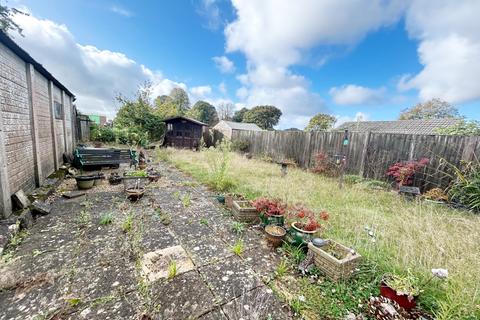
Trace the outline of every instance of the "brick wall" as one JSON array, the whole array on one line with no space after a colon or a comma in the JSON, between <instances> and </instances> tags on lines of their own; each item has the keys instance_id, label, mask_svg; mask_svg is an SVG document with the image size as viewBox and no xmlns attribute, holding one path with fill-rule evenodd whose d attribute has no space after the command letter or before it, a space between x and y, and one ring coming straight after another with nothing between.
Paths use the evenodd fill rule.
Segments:
<instances>
[{"instance_id":1,"label":"brick wall","mask_svg":"<svg viewBox=\"0 0 480 320\"><path fill-rule=\"evenodd\" d=\"M0 48L1 110L1 117L3 128L7 166L9 189L13 193L21 189L29 191L34 189L35 185L34 170L33 147L31 131L31 123L26 76L26 66L25 62L16 56L11 50L0 44Z\"/></svg>"},{"instance_id":2,"label":"brick wall","mask_svg":"<svg viewBox=\"0 0 480 320\"><path fill-rule=\"evenodd\" d=\"M34 93L34 112L36 113L36 117L39 135L39 140L38 142L42 172L43 176L46 177L55 171L54 163L54 159L52 135L51 110L48 88L48 80L42 75L35 70Z\"/></svg>"}]
</instances>

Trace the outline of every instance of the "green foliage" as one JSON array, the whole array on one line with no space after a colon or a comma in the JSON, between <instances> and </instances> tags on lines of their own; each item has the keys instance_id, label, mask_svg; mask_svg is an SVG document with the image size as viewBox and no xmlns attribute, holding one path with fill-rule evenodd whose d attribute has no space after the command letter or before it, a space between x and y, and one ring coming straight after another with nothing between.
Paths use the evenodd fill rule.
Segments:
<instances>
[{"instance_id":1,"label":"green foliage","mask_svg":"<svg viewBox=\"0 0 480 320\"><path fill-rule=\"evenodd\" d=\"M319 113L312 117L309 122L306 128L305 127L305 131L323 131L331 129L337 120L334 116L327 114Z\"/></svg>"},{"instance_id":2,"label":"green foliage","mask_svg":"<svg viewBox=\"0 0 480 320\"><path fill-rule=\"evenodd\" d=\"M207 102L203 101L197 101L194 105L186 114L189 117L197 120L207 124L211 126L215 125L218 121L218 115L215 107Z\"/></svg>"},{"instance_id":3,"label":"green foliage","mask_svg":"<svg viewBox=\"0 0 480 320\"><path fill-rule=\"evenodd\" d=\"M274 106L270 106L266 105L264 106L258 106L254 107L246 112L243 117L243 122L248 123L253 123L257 124L261 128L267 130L273 129L273 126L277 125L282 114L281 110Z\"/></svg>"},{"instance_id":4,"label":"green foliage","mask_svg":"<svg viewBox=\"0 0 480 320\"><path fill-rule=\"evenodd\" d=\"M282 249L287 255L290 260L293 264L297 265L305 259L306 255L306 254L301 246L297 246L289 244L284 242Z\"/></svg>"},{"instance_id":5,"label":"green foliage","mask_svg":"<svg viewBox=\"0 0 480 320\"><path fill-rule=\"evenodd\" d=\"M177 106L169 96L159 96L155 101L156 108L154 113L162 119L165 119L177 116L180 116L184 114L182 110Z\"/></svg>"},{"instance_id":6,"label":"green foliage","mask_svg":"<svg viewBox=\"0 0 480 320\"><path fill-rule=\"evenodd\" d=\"M282 260L278 265L275 272L278 277L283 277L288 272L289 268L289 267L288 263L286 259L282 259Z\"/></svg>"},{"instance_id":7,"label":"green foliage","mask_svg":"<svg viewBox=\"0 0 480 320\"><path fill-rule=\"evenodd\" d=\"M213 147L206 149L206 156L209 169L209 183L215 190L223 192L224 191L228 191L233 185L232 180L228 177L227 173L230 160L231 156L230 151L231 146L229 141L224 140L215 148Z\"/></svg>"},{"instance_id":8,"label":"green foliage","mask_svg":"<svg viewBox=\"0 0 480 320\"><path fill-rule=\"evenodd\" d=\"M100 218L99 223L102 225L109 225L109 224L113 223L114 218L112 214L113 213L104 213Z\"/></svg>"},{"instance_id":9,"label":"green foliage","mask_svg":"<svg viewBox=\"0 0 480 320\"><path fill-rule=\"evenodd\" d=\"M460 122L454 125L444 128L438 128L435 132L439 134L450 135L474 136L479 136L480 134L480 122L472 120L470 121L461 120Z\"/></svg>"},{"instance_id":10,"label":"green foliage","mask_svg":"<svg viewBox=\"0 0 480 320\"><path fill-rule=\"evenodd\" d=\"M442 100L438 99L431 99L431 100L418 104L408 109L403 110L400 115L399 120L405 120L428 119L451 118L455 118L459 117L459 113L457 108Z\"/></svg>"},{"instance_id":11,"label":"green foliage","mask_svg":"<svg viewBox=\"0 0 480 320\"><path fill-rule=\"evenodd\" d=\"M235 221L231 223L231 230L237 234L241 234L246 230L246 226L245 223L241 222Z\"/></svg>"},{"instance_id":12,"label":"green foliage","mask_svg":"<svg viewBox=\"0 0 480 320\"><path fill-rule=\"evenodd\" d=\"M364 181L363 177L356 175L345 175L344 178L344 182L347 184L355 184L360 183Z\"/></svg>"},{"instance_id":13,"label":"green foliage","mask_svg":"<svg viewBox=\"0 0 480 320\"><path fill-rule=\"evenodd\" d=\"M168 148L157 148L156 153L156 161L160 162L161 161L168 162L170 161L170 157L172 153L172 150Z\"/></svg>"},{"instance_id":14,"label":"green foliage","mask_svg":"<svg viewBox=\"0 0 480 320\"><path fill-rule=\"evenodd\" d=\"M231 247L231 251L236 255L240 257L244 250L244 245L243 240L237 240L235 244Z\"/></svg>"},{"instance_id":15,"label":"green foliage","mask_svg":"<svg viewBox=\"0 0 480 320\"><path fill-rule=\"evenodd\" d=\"M388 189L392 186L386 182L378 180L365 180L362 182L367 188L376 189Z\"/></svg>"},{"instance_id":16,"label":"green foliage","mask_svg":"<svg viewBox=\"0 0 480 320\"><path fill-rule=\"evenodd\" d=\"M183 206L186 208L190 207L191 203L191 199L190 194L185 194L181 199Z\"/></svg>"},{"instance_id":17,"label":"green foliage","mask_svg":"<svg viewBox=\"0 0 480 320\"><path fill-rule=\"evenodd\" d=\"M116 136L114 131L113 128L105 126L99 126L95 124L94 124L90 126L90 139L93 141L98 141L106 143L110 142L114 142L116 140Z\"/></svg>"},{"instance_id":18,"label":"green foliage","mask_svg":"<svg viewBox=\"0 0 480 320\"><path fill-rule=\"evenodd\" d=\"M114 130L116 137L117 143L137 146L137 145L141 146L146 147L149 143L148 133L137 127L121 128L116 127Z\"/></svg>"},{"instance_id":19,"label":"green foliage","mask_svg":"<svg viewBox=\"0 0 480 320\"><path fill-rule=\"evenodd\" d=\"M480 211L480 162L467 162L463 164L462 168L453 167L454 173L456 178L449 189L448 194L453 202L459 203L474 211Z\"/></svg>"},{"instance_id":20,"label":"green foliage","mask_svg":"<svg viewBox=\"0 0 480 320\"><path fill-rule=\"evenodd\" d=\"M159 218L161 223L165 225L169 225L172 221L172 219L171 215L167 213L162 211L161 209L157 208L155 211L156 216Z\"/></svg>"},{"instance_id":21,"label":"green foliage","mask_svg":"<svg viewBox=\"0 0 480 320\"><path fill-rule=\"evenodd\" d=\"M190 102L188 96L188 95L185 90L179 87L175 87L177 88L173 88L169 95L172 100L173 104L177 106L182 113L183 114L187 112L190 107Z\"/></svg>"},{"instance_id":22,"label":"green foliage","mask_svg":"<svg viewBox=\"0 0 480 320\"><path fill-rule=\"evenodd\" d=\"M133 170L135 171L130 171L125 173L126 176L131 177L148 177L148 173L144 170Z\"/></svg>"},{"instance_id":23,"label":"green foliage","mask_svg":"<svg viewBox=\"0 0 480 320\"><path fill-rule=\"evenodd\" d=\"M406 294L412 296L418 296L421 292L421 285L420 281L418 277L412 273L410 269L408 269L406 275L392 275L386 278L386 284L399 293Z\"/></svg>"},{"instance_id":24,"label":"green foliage","mask_svg":"<svg viewBox=\"0 0 480 320\"><path fill-rule=\"evenodd\" d=\"M247 108L243 107L243 108L235 112L232 118L232 121L237 122L243 122L244 117L245 113L249 111Z\"/></svg>"},{"instance_id":25,"label":"green foliage","mask_svg":"<svg viewBox=\"0 0 480 320\"><path fill-rule=\"evenodd\" d=\"M247 152L249 149L250 145L249 141L245 140L234 140L231 144L231 150L239 152Z\"/></svg>"},{"instance_id":26,"label":"green foliage","mask_svg":"<svg viewBox=\"0 0 480 320\"><path fill-rule=\"evenodd\" d=\"M133 224L133 215L131 214L129 214L126 218L122 224L122 228L123 232L127 233L131 231Z\"/></svg>"},{"instance_id":27,"label":"green foliage","mask_svg":"<svg viewBox=\"0 0 480 320\"><path fill-rule=\"evenodd\" d=\"M13 17L17 14L21 14L26 15L26 13L14 8L10 8L6 6L0 4L0 30L5 33L8 33L10 30L18 32L19 34L23 36L22 31L23 31L21 27L13 20Z\"/></svg>"},{"instance_id":28,"label":"green foliage","mask_svg":"<svg viewBox=\"0 0 480 320\"><path fill-rule=\"evenodd\" d=\"M172 279L176 276L178 271L177 264L175 260L171 260L168 267L168 279Z\"/></svg>"}]
</instances>

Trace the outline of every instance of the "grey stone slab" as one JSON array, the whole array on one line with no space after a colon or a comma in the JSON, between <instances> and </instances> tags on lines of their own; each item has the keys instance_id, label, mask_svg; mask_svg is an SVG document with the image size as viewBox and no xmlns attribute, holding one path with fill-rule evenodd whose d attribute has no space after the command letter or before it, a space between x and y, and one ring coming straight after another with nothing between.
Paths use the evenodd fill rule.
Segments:
<instances>
[{"instance_id":1,"label":"grey stone slab","mask_svg":"<svg viewBox=\"0 0 480 320\"><path fill-rule=\"evenodd\" d=\"M220 307L218 307L212 311L198 318L200 320L228 320L223 312Z\"/></svg>"},{"instance_id":2,"label":"grey stone slab","mask_svg":"<svg viewBox=\"0 0 480 320\"><path fill-rule=\"evenodd\" d=\"M151 295L153 299L160 307L158 312L154 316L164 319L194 319L208 312L214 308L215 301L214 297L200 276L197 271L191 271L178 276L169 281L160 281L151 285Z\"/></svg>"},{"instance_id":3,"label":"grey stone slab","mask_svg":"<svg viewBox=\"0 0 480 320\"><path fill-rule=\"evenodd\" d=\"M23 209L29 207L30 203L30 201L22 189L13 194L12 197L12 198L16 204L20 209Z\"/></svg>"},{"instance_id":4,"label":"grey stone slab","mask_svg":"<svg viewBox=\"0 0 480 320\"><path fill-rule=\"evenodd\" d=\"M221 260L232 255L233 255L229 246L220 239L209 236L208 237L191 240L183 244L191 256L196 266L200 266Z\"/></svg>"},{"instance_id":5,"label":"grey stone slab","mask_svg":"<svg viewBox=\"0 0 480 320\"><path fill-rule=\"evenodd\" d=\"M219 302L226 302L241 295L245 292L249 291L263 284L250 267L244 263L238 256L233 256L216 263L200 268L199 271L206 280Z\"/></svg>"},{"instance_id":6,"label":"grey stone slab","mask_svg":"<svg viewBox=\"0 0 480 320\"><path fill-rule=\"evenodd\" d=\"M281 261L281 257L279 253L277 253L275 249L271 248L264 242L263 242L256 247L257 248L250 249L244 252L242 256L244 260L264 282L268 282L275 277L275 272L277 268Z\"/></svg>"}]
</instances>

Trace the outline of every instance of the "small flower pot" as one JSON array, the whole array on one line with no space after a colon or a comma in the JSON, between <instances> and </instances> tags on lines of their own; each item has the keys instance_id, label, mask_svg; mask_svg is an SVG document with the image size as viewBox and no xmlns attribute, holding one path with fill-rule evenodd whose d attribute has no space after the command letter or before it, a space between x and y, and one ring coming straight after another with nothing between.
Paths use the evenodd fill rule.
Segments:
<instances>
[{"instance_id":1,"label":"small flower pot","mask_svg":"<svg viewBox=\"0 0 480 320\"><path fill-rule=\"evenodd\" d=\"M315 238L315 234L320 230L318 229L317 229L313 231L307 231L302 229L297 226L297 222L293 222L291 225L290 234L290 242L294 245L298 246L302 245L306 245L308 243L314 238Z\"/></svg>"},{"instance_id":2,"label":"small flower pot","mask_svg":"<svg viewBox=\"0 0 480 320\"><path fill-rule=\"evenodd\" d=\"M117 185L121 183L122 182L122 178L116 174L111 174L109 178L108 179L109 183L112 185Z\"/></svg>"},{"instance_id":3,"label":"small flower pot","mask_svg":"<svg viewBox=\"0 0 480 320\"><path fill-rule=\"evenodd\" d=\"M390 299L398 303L398 305L405 309L406 310L410 310L416 307L416 301L418 297L416 296L410 296L406 294L400 294L394 289L389 286L384 279L381 283L380 288L380 292L382 296Z\"/></svg>"},{"instance_id":4,"label":"small flower pot","mask_svg":"<svg viewBox=\"0 0 480 320\"><path fill-rule=\"evenodd\" d=\"M127 188L125 191L127 195L127 197L131 202L136 201L142 198L144 194L145 190L145 188L141 187L139 188Z\"/></svg>"},{"instance_id":5,"label":"small flower pot","mask_svg":"<svg viewBox=\"0 0 480 320\"><path fill-rule=\"evenodd\" d=\"M145 163L139 163L138 166L139 169L142 170L146 169L147 168L147 164Z\"/></svg>"},{"instance_id":6,"label":"small flower pot","mask_svg":"<svg viewBox=\"0 0 480 320\"><path fill-rule=\"evenodd\" d=\"M267 225L264 230L265 230L266 236L267 241L275 248L281 245L284 239L286 234L286 230L282 227L275 225Z\"/></svg>"},{"instance_id":7,"label":"small flower pot","mask_svg":"<svg viewBox=\"0 0 480 320\"><path fill-rule=\"evenodd\" d=\"M94 185L95 181L95 177L93 176L78 176L76 177L75 177L77 184L78 189L84 190L89 189L91 189Z\"/></svg>"},{"instance_id":8,"label":"small flower pot","mask_svg":"<svg viewBox=\"0 0 480 320\"><path fill-rule=\"evenodd\" d=\"M216 195L216 198L219 203L224 204L225 204L226 199L224 195Z\"/></svg>"},{"instance_id":9,"label":"small flower pot","mask_svg":"<svg viewBox=\"0 0 480 320\"><path fill-rule=\"evenodd\" d=\"M152 182L157 182L160 178L160 174L158 173L149 173L148 176L149 181Z\"/></svg>"}]
</instances>

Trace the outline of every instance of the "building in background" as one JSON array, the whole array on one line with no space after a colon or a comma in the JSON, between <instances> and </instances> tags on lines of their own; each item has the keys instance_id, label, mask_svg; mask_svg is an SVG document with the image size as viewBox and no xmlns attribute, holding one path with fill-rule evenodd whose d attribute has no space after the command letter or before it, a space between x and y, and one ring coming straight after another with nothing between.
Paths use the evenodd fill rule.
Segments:
<instances>
[{"instance_id":1,"label":"building in background","mask_svg":"<svg viewBox=\"0 0 480 320\"><path fill-rule=\"evenodd\" d=\"M232 133L234 130L247 131L263 131L259 126L253 123L234 122L230 121L222 120L214 126L213 129L219 132L225 137L229 139L233 138L232 137Z\"/></svg>"},{"instance_id":2,"label":"building in background","mask_svg":"<svg viewBox=\"0 0 480 320\"><path fill-rule=\"evenodd\" d=\"M107 123L107 119L106 116L98 115L88 115L89 118L91 122L97 124L99 126L103 126Z\"/></svg>"},{"instance_id":3,"label":"building in background","mask_svg":"<svg viewBox=\"0 0 480 320\"><path fill-rule=\"evenodd\" d=\"M11 39L8 35L0 31L0 161L0 217L8 217L12 210L11 195L20 190L27 192L31 191L36 187L42 185L46 178L63 164L63 153L73 153L76 139L75 100L75 96L49 72Z\"/></svg>"},{"instance_id":4,"label":"building in background","mask_svg":"<svg viewBox=\"0 0 480 320\"><path fill-rule=\"evenodd\" d=\"M351 132L367 132L386 133L417 134L430 135L437 134L438 129L452 126L457 124L462 120L453 118L442 118L440 119L431 119L409 120L383 121L366 121L346 122L332 130L335 131L340 131L347 130Z\"/></svg>"}]
</instances>

